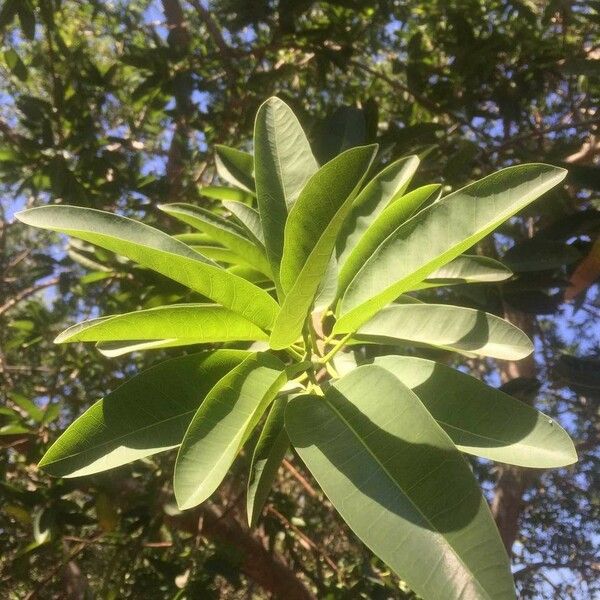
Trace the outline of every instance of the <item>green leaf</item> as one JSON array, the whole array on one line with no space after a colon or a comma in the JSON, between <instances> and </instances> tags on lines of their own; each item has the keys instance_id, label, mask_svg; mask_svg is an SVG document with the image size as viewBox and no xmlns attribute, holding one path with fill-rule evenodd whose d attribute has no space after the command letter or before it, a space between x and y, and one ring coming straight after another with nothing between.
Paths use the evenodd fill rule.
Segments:
<instances>
[{"instance_id":1,"label":"green leaf","mask_svg":"<svg viewBox=\"0 0 600 600\"><path fill-rule=\"evenodd\" d=\"M384 308L357 330L356 338L373 342L398 345L401 341L430 345L452 350L507 360L520 360L533 352L533 345L525 333L506 320L486 312L463 307L438 304L394 304Z\"/></svg>"},{"instance_id":2,"label":"green leaf","mask_svg":"<svg viewBox=\"0 0 600 600\"><path fill-rule=\"evenodd\" d=\"M241 448L280 388L286 381L285 365L275 357L267 353L258 353L250 356L221 380L210 392L194 416L186 432L177 457L174 476L174 491L180 509L190 508L204 501L214 492L223 479Z\"/></svg>"},{"instance_id":3,"label":"green leaf","mask_svg":"<svg viewBox=\"0 0 600 600\"><path fill-rule=\"evenodd\" d=\"M436 195L441 187L438 183L420 187L395 200L382 211L356 242L350 253L345 256L344 263L340 270L338 288L340 294L344 291L361 268L382 242L395 230L410 217L427 201Z\"/></svg>"},{"instance_id":4,"label":"green leaf","mask_svg":"<svg viewBox=\"0 0 600 600\"><path fill-rule=\"evenodd\" d=\"M235 341L255 341L269 339L263 331L245 318L221 306L208 304L182 304L160 307L107 317L93 319L71 326L56 337L55 343L86 341L164 340L168 338L177 338L183 345L191 343L211 343Z\"/></svg>"},{"instance_id":5,"label":"green leaf","mask_svg":"<svg viewBox=\"0 0 600 600\"><path fill-rule=\"evenodd\" d=\"M263 248L246 237L243 229L221 217L214 214L210 211L193 205L181 203L174 203L163 205L159 205L159 209L183 222L188 224L209 235L216 241L240 256L246 264L261 271L268 275L271 270Z\"/></svg>"},{"instance_id":6,"label":"green leaf","mask_svg":"<svg viewBox=\"0 0 600 600\"><path fill-rule=\"evenodd\" d=\"M359 538L423 598L466 598L496 600L514 600L515 594L508 558L486 502L482 496L468 464L414 393L389 372L376 365L360 367L336 382L325 392L325 397L303 396L290 400L286 412L286 426L291 442L328 497Z\"/></svg>"},{"instance_id":7,"label":"green leaf","mask_svg":"<svg viewBox=\"0 0 600 600\"><path fill-rule=\"evenodd\" d=\"M262 103L256 116L254 135L255 171L258 206L263 229L267 253L275 278L276 285L279 290L279 267L283 250L284 232L288 210L292 207L308 180L317 171L318 166L306 137L298 120L289 107L280 99L273 97Z\"/></svg>"},{"instance_id":8,"label":"green leaf","mask_svg":"<svg viewBox=\"0 0 600 600\"><path fill-rule=\"evenodd\" d=\"M16 51L13 49L9 49L4 52L4 58L9 69L20 81L26 81L28 77L28 70Z\"/></svg>"},{"instance_id":9,"label":"green leaf","mask_svg":"<svg viewBox=\"0 0 600 600\"><path fill-rule=\"evenodd\" d=\"M137 375L97 402L70 425L45 454L39 465L52 475L63 477L83 476L110 469L156 453L176 447L181 441L186 429L203 398L216 383L248 356L247 352L235 350L220 350L213 352L204 352L177 358L164 362Z\"/></svg>"},{"instance_id":10,"label":"green leaf","mask_svg":"<svg viewBox=\"0 0 600 600\"><path fill-rule=\"evenodd\" d=\"M376 357L373 363L388 370L415 393L461 451L492 460L525 467L548 468L565 466L577 462L577 455L572 441L564 429L552 419L532 407L501 391L490 387L478 379L444 365L415 357L399 356Z\"/></svg>"},{"instance_id":11,"label":"green leaf","mask_svg":"<svg viewBox=\"0 0 600 600\"><path fill-rule=\"evenodd\" d=\"M461 255L438 269L429 275L426 280L416 285L413 289L422 289L447 285L454 285L464 283L487 283L503 281L511 277L513 274L511 270L499 261L486 257L475 255Z\"/></svg>"},{"instance_id":12,"label":"green leaf","mask_svg":"<svg viewBox=\"0 0 600 600\"><path fill-rule=\"evenodd\" d=\"M278 349L283 348L294 342L301 333L304 321L310 309L329 264L338 234L350 210L354 199L374 157L377 147L373 145L351 149L338 156L324 166L309 180L289 215L285 230L284 250L281 265L281 287L287 295L275 323L271 339L271 347Z\"/></svg>"},{"instance_id":13,"label":"green leaf","mask_svg":"<svg viewBox=\"0 0 600 600\"><path fill-rule=\"evenodd\" d=\"M189 245L193 250L206 257L212 260L233 265L242 264L251 268L252 268L243 258L231 250L222 246L210 245L195 245Z\"/></svg>"},{"instance_id":14,"label":"green leaf","mask_svg":"<svg viewBox=\"0 0 600 600\"><path fill-rule=\"evenodd\" d=\"M263 247L265 243L259 212L247 205L237 201L225 201L223 203L226 209L230 211L237 218L256 241Z\"/></svg>"},{"instance_id":15,"label":"green leaf","mask_svg":"<svg viewBox=\"0 0 600 600\"><path fill-rule=\"evenodd\" d=\"M341 303L340 316L334 330L351 330L356 329L378 311L402 293L413 288L436 270L461 254L492 231L500 224L564 179L567 171L541 163L506 168L445 197L426 208L398 228L381 243L360 269L346 290Z\"/></svg>"},{"instance_id":16,"label":"green leaf","mask_svg":"<svg viewBox=\"0 0 600 600\"><path fill-rule=\"evenodd\" d=\"M247 202L252 202L253 198L252 194L239 189L220 186L205 186L199 188L199 193L204 196L222 201Z\"/></svg>"},{"instance_id":17,"label":"green leaf","mask_svg":"<svg viewBox=\"0 0 600 600\"><path fill-rule=\"evenodd\" d=\"M137 340L96 342L96 349L104 356L111 358L134 352L159 349L182 346L188 346L204 342L195 340L188 338L181 339L173 338L154 340Z\"/></svg>"},{"instance_id":18,"label":"green leaf","mask_svg":"<svg viewBox=\"0 0 600 600\"><path fill-rule=\"evenodd\" d=\"M278 305L269 294L245 280L224 270L215 263L203 257L185 244L158 230L130 219L98 210L62 205L37 207L14 215L22 222L34 226L64 233L117 253L178 282L245 317L265 330L270 330L278 310Z\"/></svg>"},{"instance_id":19,"label":"green leaf","mask_svg":"<svg viewBox=\"0 0 600 600\"><path fill-rule=\"evenodd\" d=\"M260 515L271 488L279 467L289 447L289 440L284 425L284 417L287 398L282 396L274 401L259 438L252 457L247 493L247 513L249 525L254 528Z\"/></svg>"},{"instance_id":20,"label":"green leaf","mask_svg":"<svg viewBox=\"0 0 600 600\"><path fill-rule=\"evenodd\" d=\"M404 193L420 163L418 157L413 155L395 161L380 172L363 188L354 201L351 211L341 231L336 244L336 253L338 264L343 265L350 254L368 228L391 201Z\"/></svg>"},{"instance_id":21,"label":"green leaf","mask_svg":"<svg viewBox=\"0 0 600 600\"><path fill-rule=\"evenodd\" d=\"M255 186L253 176L254 164L254 160L251 154L232 148L222 145L215 145L215 162L218 174L220 178L234 186L247 192L253 193Z\"/></svg>"}]
</instances>

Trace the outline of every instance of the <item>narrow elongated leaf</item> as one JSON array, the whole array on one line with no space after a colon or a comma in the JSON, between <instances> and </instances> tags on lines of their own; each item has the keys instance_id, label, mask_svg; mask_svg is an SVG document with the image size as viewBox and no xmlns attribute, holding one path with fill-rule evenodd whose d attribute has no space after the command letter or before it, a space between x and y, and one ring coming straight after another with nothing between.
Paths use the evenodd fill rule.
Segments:
<instances>
[{"instance_id":1,"label":"narrow elongated leaf","mask_svg":"<svg viewBox=\"0 0 600 600\"><path fill-rule=\"evenodd\" d=\"M463 307L438 304L414 304L394 304L385 308L358 329L356 338L381 343L398 344L400 340L422 344L426 344L443 348L507 360L520 360L533 352L533 345L525 333L506 320L486 312Z\"/></svg>"},{"instance_id":2,"label":"narrow elongated leaf","mask_svg":"<svg viewBox=\"0 0 600 600\"><path fill-rule=\"evenodd\" d=\"M263 103L257 113L254 132L255 172L258 205L265 241L267 253L275 278L276 285L279 290L279 267L283 250L284 230L288 212L311 176L317 171L318 166L306 137L298 120L289 107L280 99L273 97Z\"/></svg>"},{"instance_id":3,"label":"narrow elongated leaf","mask_svg":"<svg viewBox=\"0 0 600 600\"><path fill-rule=\"evenodd\" d=\"M180 357L164 362L137 375L91 407L70 425L45 454L39 465L52 475L64 477L82 476L110 469L179 445L189 423L206 394L224 376L249 356L248 352L235 350L219 350Z\"/></svg>"},{"instance_id":4,"label":"narrow elongated leaf","mask_svg":"<svg viewBox=\"0 0 600 600\"><path fill-rule=\"evenodd\" d=\"M105 341L97 342L96 349L103 355L110 358L116 357L133 352L152 350L174 347L195 345L197 343L203 343L201 340L197 341L190 338L176 339L178 338L166 338L168 339L150 340Z\"/></svg>"},{"instance_id":5,"label":"narrow elongated leaf","mask_svg":"<svg viewBox=\"0 0 600 600\"><path fill-rule=\"evenodd\" d=\"M486 283L503 281L511 277L513 274L511 270L499 261L486 257L475 255L461 255L445 265L441 267L429 275L426 280L416 285L414 289L422 289L447 285L454 285L464 283Z\"/></svg>"},{"instance_id":6,"label":"narrow elongated leaf","mask_svg":"<svg viewBox=\"0 0 600 600\"><path fill-rule=\"evenodd\" d=\"M344 291L361 268L382 242L396 229L416 212L422 204L431 199L439 190L441 186L437 184L431 184L420 187L405 195L398 198L385 208L369 226L359 239L355 240L355 244L346 256L340 270L338 289L340 293Z\"/></svg>"},{"instance_id":7,"label":"narrow elongated leaf","mask_svg":"<svg viewBox=\"0 0 600 600\"><path fill-rule=\"evenodd\" d=\"M275 357L265 352L252 355L222 379L211 391L192 419L181 445L177 458L174 476L174 490L178 505L183 509L193 507L208 498L220 484L241 448L280 388L286 381L285 366Z\"/></svg>"},{"instance_id":8,"label":"narrow elongated leaf","mask_svg":"<svg viewBox=\"0 0 600 600\"><path fill-rule=\"evenodd\" d=\"M243 203L247 202L251 203L254 197L251 193L244 191L240 189L220 186L206 186L199 188L199 193L204 196L223 201L231 201Z\"/></svg>"},{"instance_id":9,"label":"narrow elongated leaf","mask_svg":"<svg viewBox=\"0 0 600 600\"><path fill-rule=\"evenodd\" d=\"M56 337L55 343L82 341L163 340L169 338L177 338L182 341L189 339L191 343L265 340L269 337L258 327L243 317L221 306L206 304L181 304L160 307L107 317L93 319L71 326Z\"/></svg>"},{"instance_id":10,"label":"narrow elongated leaf","mask_svg":"<svg viewBox=\"0 0 600 600\"><path fill-rule=\"evenodd\" d=\"M218 174L220 178L234 186L245 191L252 193L255 187L253 176L254 164L254 160L251 154L232 148L222 145L215 145L215 161Z\"/></svg>"},{"instance_id":11,"label":"narrow elongated leaf","mask_svg":"<svg viewBox=\"0 0 600 600\"><path fill-rule=\"evenodd\" d=\"M420 162L417 156L409 156L395 161L380 172L363 188L354 201L351 211L341 231L336 244L336 252L338 263L342 266L351 252L370 225L391 201L406 190Z\"/></svg>"},{"instance_id":12,"label":"narrow elongated leaf","mask_svg":"<svg viewBox=\"0 0 600 600\"><path fill-rule=\"evenodd\" d=\"M22 222L30 225L64 233L117 253L178 282L245 317L265 330L270 330L278 310L278 305L269 294L244 279L226 271L213 262L203 257L185 244L158 230L127 218L97 210L63 205L37 207L16 214Z\"/></svg>"},{"instance_id":13,"label":"narrow elongated leaf","mask_svg":"<svg viewBox=\"0 0 600 600\"><path fill-rule=\"evenodd\" d=\"M174 203L165 205L159 205L160 209L170 215L212 236L214 240L221 244L243 258L244 262L268 275L271 271L264 249L258 244L248 239L243 229L203 208L188 204L180 203Z\"/></svg>"},{"instance_id":14,"label":"narrow elongated leaf","mask_svg":"<svg viewBox=\"0 0 600 600\"><path fill-rule=\"evenodd\" d=\"M372 145L350 149L332 160L323 167L309 180L289 215L285 230L285 241L281 269L281 285L286 297L273 329L270 345L274 348L284 348L295 341L301 333L304 320L309 312L329 263L339 231L352 206L352 202L373 160L377 147Z\"/></svg>"},{"instance_id":15,"label":"narrow elongated leaf","mask_svg":"<svg viewBox=\"0 0 600 600\"><path fill-rule=\"evenodd\" d=\"M259 214L255 209L243 203L235 201L226 201L222 203L242 224L251 235L260 245L264 246L265 241Z\"/></svg>"},{"instance_id":16,"label":"narrow elongated leaf","mask_svg":"<svg viewBox=\"0 0 600 600\"><path fill-rule=\"evenodd\" d=\"M248 483L247 498L247 513L249 525L254 528L260 515L271 488L279 467L289 447L289 440L284 425L284 417L287 398L282 397L275 400L268 415L253 454Z\"/></svg>"},{"instance_id":17,"label":"narrow elongated leaf","mask_svg":"<svg viewBox=\"0 0 600 600\"><path fill-rule=\"evenodd\" d=\"M325 397L301 396L290 401L286 410L286 426L291 442L333 504L360 539L405 580L416 593L424 598L465 598L495 600L514 600L515 596L508 558L489 510L467 463L415 394L390 373L377 365L358 367L326 390Z\"/></svg>"},{"instance_id":18,"label":"narrow elongated leaf","mask_svg":"<svg viewBox=\"0 0 600 600\"><path fill-rule=\"evenodd\" d=\"M346 290L341 303L340 316L335 328L356 329L380 309L402 293L427 278L430 274L462 253L524 207L564 179L566 171L549 165L539 164L528 164L504 169L445 197L423 210L397 229L383 241L360 269Z\"/></svg>"},{"instance_id":19,"label":"narrow elongated leaf","mask_svg":"<svg viewBox=\"0 0 600 600\"><path fill-rule=\"evenodd\" d=\"M240 264L248 267L253 268L245 259L228 248L225 248L221 246L213 245L195 245L189 245L193 250L206 257L212 260L230 265L236 265Z\"/></svg>"},{"instance_id":20,"label":"narrow elongated leaf","mask_svg":"<svg viewBox=\"0 0 600 600\"><path fill-rule=\"evenodd\" d=\"M560 467L576 462L577 456L573 443L564 429L553 420L525 403L468 375L444 365L420 358L401 356L376 357L373 363L388 370L415 393L461 451L504 463L526 467L545 468Z\"/></svg>"}]
</instances>

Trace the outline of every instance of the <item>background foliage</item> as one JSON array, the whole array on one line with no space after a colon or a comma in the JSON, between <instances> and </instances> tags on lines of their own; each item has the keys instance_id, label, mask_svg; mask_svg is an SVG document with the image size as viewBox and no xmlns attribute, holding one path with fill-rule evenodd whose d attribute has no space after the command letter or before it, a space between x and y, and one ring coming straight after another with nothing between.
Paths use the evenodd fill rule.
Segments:
<instances>
[{"instance_id":1,"label":"background foliage","mask_svg":"<svg viewBox=\"0 0 600 600\"><path fill-rule=\"evenodd\" d=\"M217 142L248 149L256 107L272 93L289 101L311 135L316 155L323 160L345 147L377 140L392 158L415 151L426 155L417 178L440 182L450 190L508 164L539 160L569 167L568 184L532 206L482 245L485 254L500 256L518 275L503 286L454 287L445 299L507 316L536 340L535 356L519 363L471 359L464 364L477 375L530 402L562 423L576 440L581 461L572 468L543 472L475 463L507 547L512 549L515 575L522 598L588 598L600 593L598 551L599 344L597 282L600 271L600 247L598 106L600 93L599 3L594 1L472 0L349 2L199 0L76 2L69 0L3 0L0 4L2 88L0 92L0 180L2 188L2 227L0 234L0 466L2 473L0 592L8 597L262 598L273 592L288 598L400 598L412 596L356 539L328 506L298 460L290 454L280 473L277 489L255 535L245 529L241 496L249 456L243 455L222 490L198 510L180 513L174 508L170 477L174 457L168 453L104 474L73 480L51 480L34 466L58 431L122 379L170 355L169 350L107 359L89 347L52 345L55 335L71 323L96 315L130 311L184 299L185 289L145 270L130 277L111 254L15 223L13 213L21 207L59 201L116 211L179 233L183 230L156 209L160 202L183 200L212 206L198 188L216 180L212 148Z\"/></svg>"}]
</instances>

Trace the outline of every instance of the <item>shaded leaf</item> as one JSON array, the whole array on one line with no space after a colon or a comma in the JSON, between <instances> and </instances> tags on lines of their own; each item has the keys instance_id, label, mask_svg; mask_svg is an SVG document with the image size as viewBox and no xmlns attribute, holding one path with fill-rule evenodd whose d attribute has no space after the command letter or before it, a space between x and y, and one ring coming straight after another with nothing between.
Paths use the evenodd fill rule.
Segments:
<instances>
[{"instance_id":1,"label":"shaded leaf","mask_svg":"<svg viewBox=\"0 0 600 600\"><path fill-rule=\"evenodd\" d=\"M254 527L263 509L279 467L289 447L289 440L284 425L284 417L287 398L282 396L274 401L259 438L252 457L247 493L247 513L249 526Z\"/></svg>"},{"instance_id":2,"label":"shaded leaf","mask_svg":"<svg viewBox=\"0 0 600 600\"><path fill-rule=\"evenodd\" d=\"M371 365L360 367L336 382L327 390L325 397L303 396L290 400L286 412L286 426L291 442L333 504L360 539L407 582L416 593L425 598L467 598L507 600L515 597L509 562L490 512L468 465L445 433L414 394L394 376L383 368Z\"/></svg>"},{"instance_id":3,"label":"shaded leaf","mask_svg":"<svg viewBox=\"0 0 600 600\"><path fill-rule=\"evenodd\" d=\"M573 443L564 429L552 419L524 403L501 391L490 387L481 381L444 365L415 357L399 356L376 357L373 363L388 370L415 393L461 451L504 463L526 467L547 468L564 466L576 462L577 457Z\"/></svg>"},{"instance_id":4,"label":"shaded leaf","mask_svg":"<svg viewBox=\"0 0 600 600\"><path fill-rule=\"evenodd\" d=\"M254 160L251 154L232 148L222 145L215 145L215 162L218 174L220 178L234 186L245 191L252 193L255 187L253 176L254 164Z\"/></svg>"}]
</instances>

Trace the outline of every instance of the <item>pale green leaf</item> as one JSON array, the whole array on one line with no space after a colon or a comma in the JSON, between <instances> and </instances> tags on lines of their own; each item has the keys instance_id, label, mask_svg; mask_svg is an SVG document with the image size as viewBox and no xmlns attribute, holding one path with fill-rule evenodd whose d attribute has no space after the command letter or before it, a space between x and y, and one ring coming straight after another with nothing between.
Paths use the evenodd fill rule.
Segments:
<instances>
[{"instance_id":1,"label":"pale green leaf","mask_svg":"<svg viewBox=\"0 0 600 600\"><path fill-rule=\"evenodd\" d=\"M158 230L128 218L92 209L60 205L34 208L18 213L17 218L26 224L67 234L127 257L143 266L156 271L176 281L245 317L265 330L270 330L278 310L278 305L269 294L244 279L226 271L212 261L203 257L185 244Z\"/></svg>"},{"instance_id":2,"label":"pale green leaf","mask_svg":"<svg viewBox=\"0 0 600 600\"><path fill-rule=\"evenodd\" d=\"M341 154L319 169L307 183L290 213L285 229L285 241L280 273L281 285L286 297L275 323L271 339L271 346L278 349L283 348L294 342L301 333L304 321L311 308L317 292L328 267L339 231L352 206L355 197L374 157L377 147L373 145L353 148Z\"/></svg>"},{"instance_id":3,"label":"pale green leaf","mask_svg":"<svg viewBox=\"0 0 600 600\"><path fill-rule=\"evenodd\" d=\"M486 312L458 306L435 304L410 304L393 304L384 308L357 330L356 339L385 344L396 344L407 342L436 346L452 350L507 360L518 360L530 355L534 346L525 333L506 320Z\"/></svg>"},{"instance_id":4,"label":"pale green leaf","mask_svg":"<svg viewBox=\"0 0 600 600\"><path fill-rule=\"evenodd\" d=\"M232 148L222 145L215 145L215 163L219 177L226 182L238 188L247 192L253 193L255 186L253 176L254 160L251 154Z\"/></svg>"},{"instance_id":5,"label":"pale green leaf","mask_svg":"<svg viewBox=\"0 0 600 600\"><path fill-rule=\"evenodd\" d=\"M335 328L356 329L384 306L402 293L413 288L437 269L463 253L509 218L564 179L566 170L542 164L530 164L506 168L447 196L421 211L397 229L381 243L360 269L346 290L341 303L340 317Z\"/></svg>"},{"instance_id":6,"label":"pale green leaf","mask_svg":"<svg viewBox=\"0 0 600 600\"><path fill-rule=\"evenodd\" d=\"M284 417L287 398L282 396L274 401L262 430L253 454L250 470L247 493L247 513L249 525L254 528L261 513L280 465L289 447L289 440L284 425Z\"/></svg>"},{"instance_id":7,"label":"pale green leaf","mask_svg":"<svg viewBox=\"0 0 600 600\"><path fill-rule=\"evenodd\" d=\"M325 392L325 397L303 396L290 400L286 410L286 427L292 444L330 500L360 539L401 577L420 596L427 599L458 598L484 600L515 600L509 561L487 504L467 463L415 394L384 368L370 365L360 367L336 382Z\"/></svg>"},{"instance_id":8,"label":"pale green leaf","mask_svg":"<svg viewBox=\"0 0 600 600\"><path fill-rule=\"evenodd\" d=\"M247 352L235 350L220 350L213 352L204 352L177 358L164 362L137 375L97 402L70 425L45 454L39 465L52 475L66 477L87 475L110 469L179 445L194 414L205 396L214 385L248 356Z\"/></svg>"},{"instance_id":9,"label":"pale green leaf","mask_svg":"<svg viewBox=\"0 0 600 600\"><path fill-rule=\"evenodd\" d=\"M297 118L286 103L275 97L271 97L261 105L256 116L254 133L255 171L258 206L263 229L267 253L279 290L279 267L283 251L284 233L288 210L292 207L309 178L317 171L318 167L307 139Z\"/></svg>"},{"instance_id":10,"label":"pale green leaf","mask_svg":"<svg viewBox=\"0 0 600 600\"><path fill-rule=\"evenodd\" d=\"M353 249L371 224L393 199L404 193L418 167L420 161L417 156L410 156L400 159L389 165L376 175L359 193L353 203L352 209L338 237L336 245L336 256L339 265L343 265Z\"/></svg>"},{"instance_id":11,"label":"pale green leaf","mask_svg":"<svg viewBox=\"0 0 600 600\"><path fill-rule=\"evenodd\" d=\"M552 419L513 397L489 386L477 379L447 366L420 358L403 356L376 357L373 363L390 371L405 385L412 389L461 451L504 463L526 467L545 468L560 467L577 462L577 455L572 441L564 429Z\"/></svg>"},{"instance_id":12,"label":"pale green leaf","mask_svg":"<svg viewBox=\"0 0 600 600\"><path fill-rule=\"evenodd\" d=\"M253 208L243 203L235 201L226 201L222 203L242 224L245 228L258 243L263 246L265 242L259 213Z\"/></svg>"},{"instance_id":13,"label":"pale green leaf","mask_svg":"<svg viewBox=\"0 0 600 600\"><path fill-rule=\"evenodd\" d=\"M136 340L101 342L96 343L96 349L104 356L112 358L133 352L161 349L170 347L189 346L198 343L202 343L202 340L198 341L188 338L179 339L175 338L169 338L157 340Z\"/></svg>"},{"instance_id":14,"label":"pale green leaf","mask_svg":"<svg viewBox=\"0 0 600 600\"><path fill-rule=\"evenodd\" d=\"M285 365L274 356L266 353L258 353L250 356L221 380L209 393L190 423L178 453L174 476L174 490L178 505L183 509L193 507L207 499L218 487L241 448L280 388L286 381Z\"/></svg>"},{"instance_id":15,"label":"pale green leaf","mask_svg":"<svg viewBox=\"0 0 600 600\"><path fill-rule=\"evenodd\" d=\"M223 201L231 201L243 203L251 203L255 197L250 193L240 189L220 186L210 186L204 186L199 188L199 193L204 196Z\"/></svg>"},{"instance_id":16,"label":"pale green leaf","mask_svg":"<svg viewBox=\"0 0 600 600\"><path fill-rule=\"evenodd\" d=\"M56 337L55 343L82 341L91 341L164 340L168 338L178 338L183 346L188 339L190 343L211 343L235 341L250 341L267 340L268 336L258 327L238 314L218 305L204 304L182 304L170 306L164 306L118 315L93 319L71 326Z\"/></svg>"},{"instance_id":17,"label":"pale green leaf","mask_svg":"<svg viewBox=\"0 0 600 600\"><path fill-rule=\"evenodd\" d=\"M360 238L356 240L350 252L345 256L344 263L340 269L338 288L340 294L344 291L361 268L382 242L395 230L410 217L427 201L436 195L441 187L437 184L430 184L418 188L401 197L396 199L381 212L369 225Z\"/></svg>"},{"instance_id":18,"label":"pale green leaf","mask_svg":"<svg viewBox=\"0 0 600 600\"><path fill-rule=\"evenodd\" d=\"M177 203L159 205L159 209L179 220L209 235L217 242L230 249L248 265L261 271L268 275L272 272L263 247L247 238L244 230L236 224L214 214L208 210L189 204Z\"/></svg>"},{"instance_id":19,"label":"pale green leaf","mask_svg":"<svg viewBox=\"0 0 600 600\"><path fill-rule=\"evenodd\" d=\"M438 269L429 275L426 280L416 285L413 289L422 289L447 285L453 285L465 283L487 283L503 281L509 278L513 275L512 271L502 263L496 260L487 257L475 255L461 255Z\"/></svg>"}]
</instances>

